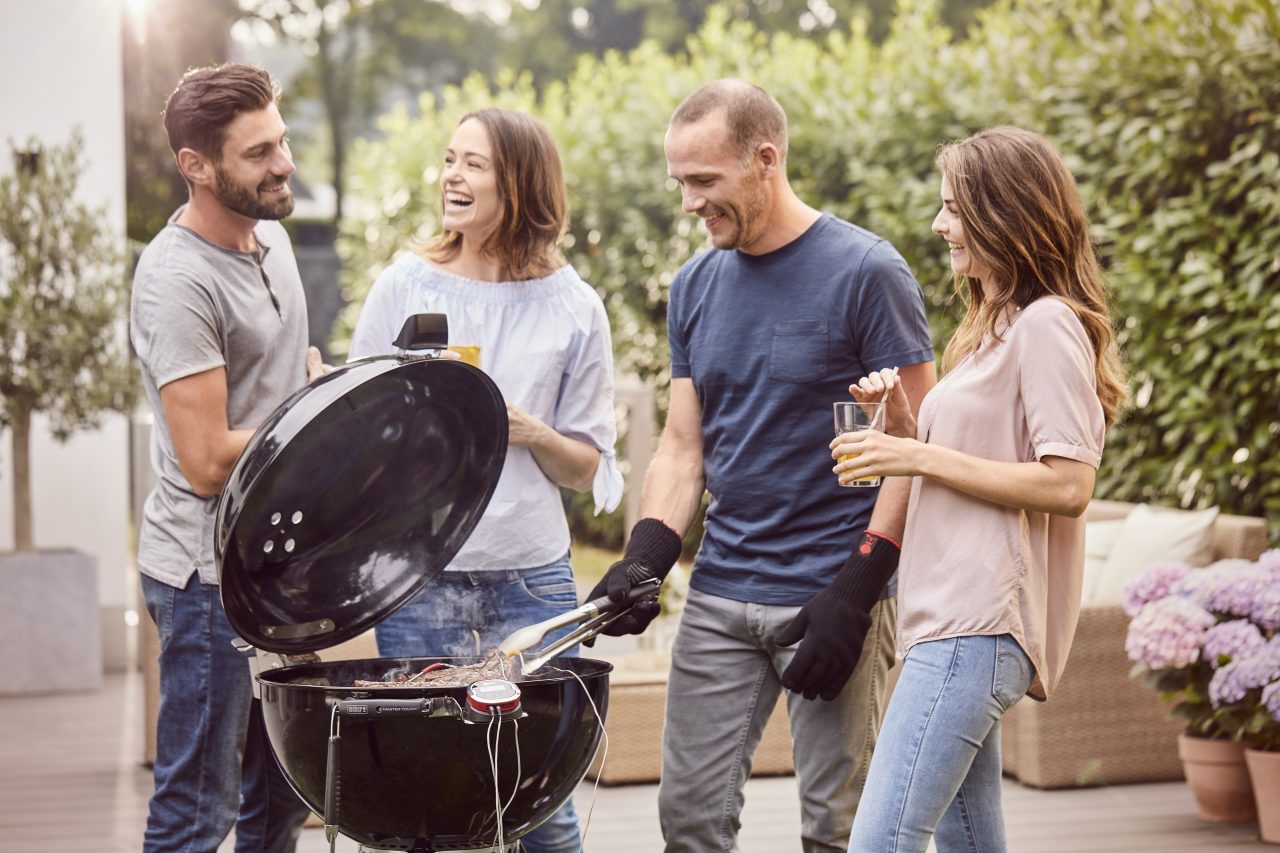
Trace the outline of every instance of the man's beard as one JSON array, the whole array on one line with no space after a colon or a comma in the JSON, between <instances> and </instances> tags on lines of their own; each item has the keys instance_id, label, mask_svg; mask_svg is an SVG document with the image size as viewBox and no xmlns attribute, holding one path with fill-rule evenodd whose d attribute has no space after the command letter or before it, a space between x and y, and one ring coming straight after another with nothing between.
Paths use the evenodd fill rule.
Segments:
<instances>
[{"instance_id":1,"label":"man's beard","mask_svg":"<svg viewBox=\"0 0 1280 853\"><path fill-rule=\"evenodd\" d=\"M253 191L234 181L223 169L215 167L215 196L224 207L247 218L257 220L279 220L288 216L294 210L294 198L291 192L274 200L265 200L259 196L262 187L279 182L273 177ZM283 178L283 182L288 190L288 178Z\"/></svg>"},{"instance_id":2,"label":"man's beard","mask_svg":"<svg viewBox=\"0 0 1280 853\"><path fill-rule=\"evenodd\" d=\"M727 214L731 213L736 229L734 234L728 238L725 245L716 247L727 250L740 249L745 242L757 235L748 233L762 217L765 209L765 196L759 179L752 176L748 180L738 201L721 210Z\"/></svg>"}]
</instances>

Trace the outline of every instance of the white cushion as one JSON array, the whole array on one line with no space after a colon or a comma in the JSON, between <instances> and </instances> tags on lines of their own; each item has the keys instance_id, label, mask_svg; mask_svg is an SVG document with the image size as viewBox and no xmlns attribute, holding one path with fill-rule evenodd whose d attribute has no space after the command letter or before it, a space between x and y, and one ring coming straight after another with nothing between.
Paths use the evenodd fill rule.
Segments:
<instances>
[{"instance_id":1,"label":"white cushion","mask_svg":"<svg viewBox=\"0 0 1280 853\"><path fill-rule=\"evenodd\" d=\"M1082 602L1085 606L1092 604L1108 558L1118 538L1125 519L1120 518L1086 522L1084 544L1085 554L1082 589Z\"/></svg>"},{"instance_id":2,"label":"white cushion","mask_svg":"<svg viewBox=\"0 0 1280 853\"><path fill-rule=\"evenodd\" d=\"M1097 606L1122 604L1126 584L1154 563L1179 562L1194 566L1207 566L1212 560L1212 526L1219 513L1217 508L1195 511L1155 508L1140 504L1122 521L1115 541L1091 589L1086 588L1085 604ZM1086 551L1089 546L1086 526Z\"/></svg>"}]
</instances>

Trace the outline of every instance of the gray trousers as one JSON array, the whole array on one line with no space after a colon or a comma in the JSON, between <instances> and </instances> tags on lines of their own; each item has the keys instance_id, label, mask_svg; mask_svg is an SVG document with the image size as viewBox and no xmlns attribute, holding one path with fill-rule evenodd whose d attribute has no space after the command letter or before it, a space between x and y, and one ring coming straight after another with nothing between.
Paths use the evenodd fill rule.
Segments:
<instances>
[{"instance_id":1,"label":"gray trousers","mask_svg":"<svg viewBox=\"0 0 1280 853\"><path fill-rule=\"evenodd\" d=\"M739 602L690 590L673 646L666 707L659 816L667 853L738 852L737 838L744 799L742 787L750 772L753 756L781 689L780 675L794 655L796 647L779 648L773 638L801 608ZM834 701L809 700L788 691L787 702L801 806L802 848L806 853L845 853L884 707L887 674L894 661L895 599L886 599L875 606L863 654L850 681Z\"/></svg>"}]
</instances>

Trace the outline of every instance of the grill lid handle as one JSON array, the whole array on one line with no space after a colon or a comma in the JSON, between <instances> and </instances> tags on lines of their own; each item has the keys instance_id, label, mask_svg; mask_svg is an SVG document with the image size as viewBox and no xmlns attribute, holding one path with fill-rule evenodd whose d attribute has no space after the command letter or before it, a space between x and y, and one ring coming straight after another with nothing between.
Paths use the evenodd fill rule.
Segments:
<instances>
[{"instance_id":1,"label":"grill lid handle","mask_svg":"<svg viewBox=\"0 0 1280 853\"><path fill-rule=\"evenodd\" d=\"M448 326L447 315L440 313L419 313L408 317L402 327L399 334L393 343L398 349L407 351L431 349L444 349L448 344Z\"/></svg>"}]
</instances>

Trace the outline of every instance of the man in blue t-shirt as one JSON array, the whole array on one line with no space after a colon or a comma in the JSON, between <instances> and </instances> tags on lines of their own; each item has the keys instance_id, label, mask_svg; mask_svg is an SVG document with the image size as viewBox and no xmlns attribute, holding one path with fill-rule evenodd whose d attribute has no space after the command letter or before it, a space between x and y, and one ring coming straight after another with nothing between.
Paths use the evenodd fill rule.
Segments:
<instances>
[{"instance_id":1,"label":"man in blue t-shirt","mask_svg":"<svg viewBox=\"0 0 1280 853\"><path fill-rule=\"evenodd\" d=\"M768 92L739 80L720 80L693 92L673 114L665 143L669 173L682 187L683 209L702 218L714 248L695 257L680 270L672 285L668 318L672 376L669 411L660 447L646 475L640 515L623 558L611 568L595 592L619 599L637 582L669 572L706 488L712 498L673 652L667 702L659 809L667 851L736 850L743 782L782 686L787 693L801 803L804 851L845 851L884 702L887 673L893 662L894 599L879 593L896 565L897 543L867 530L873 504L905 503L911 481L890 479L880 488L840 488L826 447L833 437L832 402L848 398L848 382L895 366L915 409L936 378L921 289L895 248L875 234L807 206L793 192L786 177L787 130L785 114ZM657 613L656 604L640 604L613 625L609 633L639 633Z\"/></svg>"}]
</instances>

